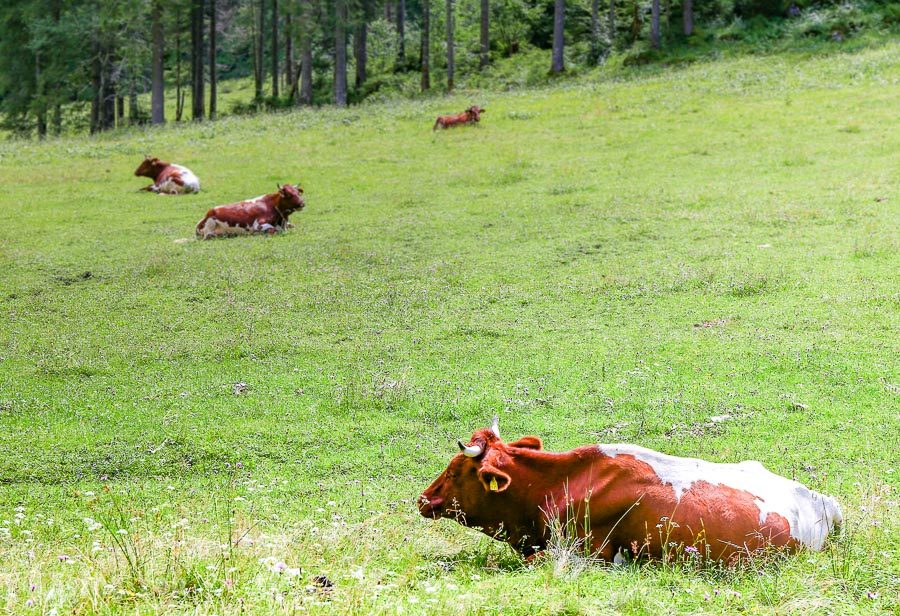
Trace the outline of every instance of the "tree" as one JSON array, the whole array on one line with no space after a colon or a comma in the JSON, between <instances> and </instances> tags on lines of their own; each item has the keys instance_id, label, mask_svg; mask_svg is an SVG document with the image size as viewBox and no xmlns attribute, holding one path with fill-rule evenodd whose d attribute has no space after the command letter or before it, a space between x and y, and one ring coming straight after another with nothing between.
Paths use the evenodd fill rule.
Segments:
<instances>
[{"instance_id":1,"label":"tree","mask_svg":"<svg viewBox=\"0 0 900 616\"><path fill-rule=\"evenodd\" d=\"M251 4L252 18L253 25L251 29L251 35L253 40L252 51L254 75L254 97L257 102L263 100L263 85L265 77L264 58L264 26L265 0L250 0Z\"/></svg>"},{"instance_id":2,"label":"tree","mask_svg":"<svg viewBox=\"0 0 900 616\"><path fill-rule=\"evenodd\" d=\"M452 92L454 88L454 73L455 69L454 46L454 35L453 0L446 0L446 25L447 47L447 91Z\"/></svg>"},{"instance_id":3,"label":"tree","mask_svg":"<svg viewBox=\"0 0 900 616\"><path fill-rule=\"evenodd\" d=\"M152 5L151 22L152 56L151 83L151 120L154 125L160 125L165 123L164 73L164 56L165 50L162 19L162 0L154 0ZM211 101L210 108L211 116L214 112L214 106ZM214 92L214 84L212 87Z\"/></svg>"},{"instance_id":4,"label":"tree","mask_svg":"<svg viewBox=\"0 0 900 616\"><path fill-rule=\"evenodd\" d=\"M285 15L285 67L284 71L285 81L285 88L288 93L289 99L293 100L296 95L296 84L295 73L296 69L293 48L293 19L292 14L289 10Z\"/></svg>"},{"instance_id":5,"label":"tree","mask_svg":"<svg viewBox=\"0 0 900 616\"><path fill-rule=\"evenodd\" d=\"M558 74L564 72L564 32L565 10L565 0L555 0L554 12L553 35L552 60L551 65L551 74Z\"/></svg>"},{"instance_id":6,"label":"tree","mask_svg":"<svg viewBox=\"0 0 900 616\"><path fill-rule=\"evenodd\" d=\"M490 28L490 11L489 0L481 0L480 29L480 67L483 68L489 65L490 59L489 55L490 49L489 26Z\"/></svg>"},{"instance_id":7,"label":"tree","mask_svg":"<svg viewBox=\"0 0 900 616\"><path fill-rule=\"evenodd\" d=\"M301 16L302 20L301 27L301 73L299 95L297 101L299 105L312 105L312 25L314 22L314 0L301 0Z\"/></svg>"},{"instance_id":8,"label":"tree","mask_svg":"<svg viewBox=\"0 0 900 616\"><path fill-rule=\"evenodd\" d=\"M278 23L279 19L278 10L278 0L272 0L272 32L271 51L272 73L272 97L276 99L279 95L279 82L280 78L278 54Z\"/></svg>"},{"instance_id":9,"label":"tree","mask_svg":"<svg viewBox=\"0 0 900 616\"><path fill-rule=\"evenodd\" d=\"M615 0L609 0L608 23L608 34L610 47L612 48L615 42L616 34L615 9Z\"/></svg>"},{"instance_id":10,"label":"tree","mask_svg":"<svg viewBox=\"0 0 900 616\"><path fill-rule=\"evenodd\" d=\"M347 9L346 0L335 0L334 45L334 77L333 81L334 103L340 107L345 107L347 103L347 78L346 65L347 61L346 52L347 45L345 27L347 19Z\"/></svg>"},{"instance_id":11,"label":"tree","mask_svg":"<svg viewBox=\"0 0 900 616\"><path fill-rule=\"evenodd\" d=\"M405 0L399 0L396 13L396 24L398 40L397 63L397 67L402 69L406 66L405 53L405 30L406 8L406 4Z\"/></svg>"},{"instance_id":12,"label":"tree","mask_svg":"<svg viewBox=\"0 0 900 616\"><path fill-rule=\"evenodd\" d=\"M692 36L694 26L693 17L693 0L683 0L683 31L686 36Z\"/></svg>"},{"instance_id":13,"label":"tree","mask_svg":"<svg viewBox=\"0 0 900 616\"><path fill-rule=\"evenodd\" d=\"M192 74L192 120L197 121L202 121L205 114L204 89L204 40L203 18L204 0L191 0L191 52Z\"/></svg>"},{"instance_id":14,"label":"tree","mask_svg":"<svg viewBox=\"0 0 900 616\"><path fill-rule=\"evenodd\" d=\"M422 9L421 44L420 54L421 58L421 89L423 92L430 89L430 0L423 0Z\"/></svg>"},{"instance_id":15,"label":"tree","mask_svg":"<svg viewBox=\"0 0 900 616\"><path fill-rule=\"evenodd\" d=\"M591 18L590 41L590 63L597 63L599 59L601 51L600 46L600 28L599 5L599 0L591 0Z\"/></svg>"},{"instance_id":16,"label":"tree","mask_svg":"<svg viewBox=\"0 0 900 616\"><path fill-rule=\"evenodd\" d=\"M660 0L652 0L651 11L651 46L655 49L660 49Z\"/></svg>"},{"instance_id":17,"label":"tree","mask_svg":"<svg viewBox=\"0 0 900 616\"><path fill-rule=\"evenodd\" d=\"M363 85L367 76L367 46L368 24L364 15L357 24L354 35L354 56L356 68L355 73L355 88L360 89Z\"/></svg>"},{"instance_id":18,"label":"tree","mask_svg":"<svg viewBox=\"0 0 900 616\"><path fill-rule=\"evenodd\" d=\"M216 31L217 15L217 5L216 0L210 0L209 21L209 75L210 85L209 108L209 118L212 120L216 118L217 112L217 35Z\"/></svg>"}]
</instances>

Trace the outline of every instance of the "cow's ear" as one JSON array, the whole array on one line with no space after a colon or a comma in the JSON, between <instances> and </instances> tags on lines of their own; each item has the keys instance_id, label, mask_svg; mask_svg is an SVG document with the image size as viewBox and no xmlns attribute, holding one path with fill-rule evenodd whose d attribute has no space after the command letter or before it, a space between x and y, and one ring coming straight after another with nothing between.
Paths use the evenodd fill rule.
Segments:
<instances>
[{"instance_id":1,"label":"cow's ear","mask_svg":"<svg viewBox=\"0 0 900 616\"><path fill-rule=\"evenodd\" d=\"M493 492L502 492L506 490L511 482L511 477L507 474L493 466L489 464L483 464L481 468L478 472L478 476L486 491Z\"/></svg>"},{"instance_id":2,"label":"cow's ear","mask_svg":"<svg viewBox=\"0 0 900 616\"><path fill-rule=\"evenodd\" d=\"M542 450L542 442L540 438L536 436L525 436L518 440L507 444L510 447L527 448L537 450Z\"/></svg>"}]
</instances>

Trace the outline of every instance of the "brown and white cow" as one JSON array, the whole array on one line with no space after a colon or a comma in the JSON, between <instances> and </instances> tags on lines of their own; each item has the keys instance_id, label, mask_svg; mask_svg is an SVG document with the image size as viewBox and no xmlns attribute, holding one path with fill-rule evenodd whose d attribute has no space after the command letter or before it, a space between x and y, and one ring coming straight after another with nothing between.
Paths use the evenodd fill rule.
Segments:
<instances>
[{"instance_id":1,"label":"brown and white cow","mask_svg":"<svg viewBox=\"0 0 900 616\"><path fill-rule=\"evenodd\" d=\"M200 192L200 182L196 175L190 170L183 166L162 161L158 158L147 156L135 171L135 176L152 178L153 183L142 190L163 194L175 195Z\"/></svg>"},{"instance_id":2,"label":"brown and white cow","mask_svg":"<svg viewBox=\"0 0 900 616\"><path fill-rule=\"evenodd\" d=\"M277 192L232 204L218 206L209 210L204 218L197 224L196 235L201 239L222 236L261 233L273 234L287 228L289 215L305 207L302 187L286 184L278 187Z\"/></svg>"},{"instance_id":3,"label":"brown and white cow","mask_svg":"<svg viewBox=\"0 0 900 616\"><path fill-rule=\"evenodd\" d=\"M507 444L501 440L496 422L491 428L475 431L468 445L458 442L462 452L454 457L441 475L420 495L418 505L421 515L430 518L449 517L498 539L502 538L527 557L547 547L550 520L575 528L600 558L617 563L629 555L657 557L683 548L702 557L731 562L769 546L793 550L802 546L816 550L821 549L828 534L843 520L837 501L765 469L758 461L727 464L672 456L628 444L583 446L562 454L543 451L541 439L531 435Z\"/></svg>"},{"instance_id":4,"label":"brown and white cow","mask_svg":"<svg viewBox=\"0 0 900 616\"><path fill-rule=\"evenodd\" d=\"M475 105L469 108L461 114L444 116L438 116L432 130L436 130L439 127L444 129L461 124L472 124L480 121L480 114L486 110Z\"/></svg>"}]
</instances>

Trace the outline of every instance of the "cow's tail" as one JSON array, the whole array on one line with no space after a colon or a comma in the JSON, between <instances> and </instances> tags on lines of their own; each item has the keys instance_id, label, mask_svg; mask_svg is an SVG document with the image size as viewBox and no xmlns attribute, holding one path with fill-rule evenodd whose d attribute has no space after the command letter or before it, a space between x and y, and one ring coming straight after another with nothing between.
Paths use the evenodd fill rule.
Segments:
<instances>
[{"instance_id":1,"label":"cow's tail","mask_svg":"<svg viewBox=\"0 0 900 616\"><path fill-rule=\"evenodd\" d=\"M433 127L433 131L437 130L437 129L441 124L440 118L437 118L435 122Z\"/></svg>"}]
</instances>

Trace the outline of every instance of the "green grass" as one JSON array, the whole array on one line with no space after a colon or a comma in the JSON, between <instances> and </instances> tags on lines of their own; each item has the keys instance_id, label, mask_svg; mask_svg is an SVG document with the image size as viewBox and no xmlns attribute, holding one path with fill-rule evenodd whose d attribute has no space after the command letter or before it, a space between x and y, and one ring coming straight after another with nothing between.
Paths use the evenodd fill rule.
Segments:
<instances>
[{"instance_id":1,"label":"green grass","mask_svg":"<svg viewBox=\"0 0 900 616\"><path fill-rule=\"evenodd\" d=\"M298 613L724 613L891 613L900 608L898 289L900 218L899 45L888 43L846 54L731 59L611 82L588 79L557 88L476 96L487 110L481 126L432 134L433 116L465 107L470 97L272 115L36 144L0 144L0 529L0 608L12 613ZM525 564L506 547L448 521L432 523L418 517L412 501L454 454L454 439L488 423L495 412L507 437L536 433L555 451L591 442L632 442L676 454L729 462L750 458L840 499L847 519L845 532L824 551L728 571L673 565L563 567L559 560ZM286 181L301 181L309 199L293 230L279 236L183 243L207 207L263 193ZM145 181L130 175L145 152L170 158L198 172L204 192L172 199L139 192ZM319 574L335 583L330 593L315 586Z\"/></svg>"}]
</instances>

